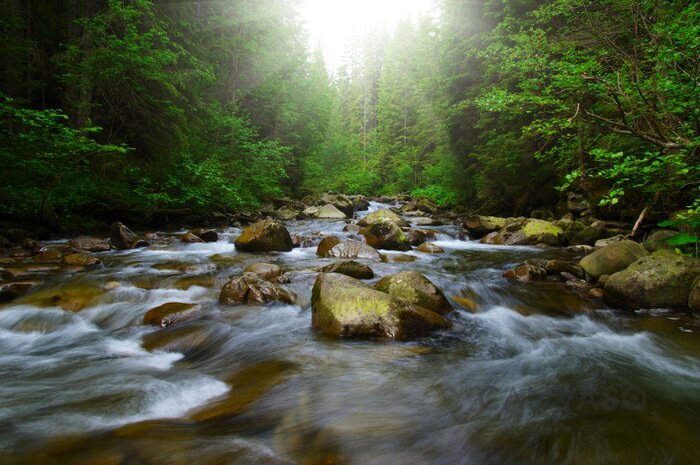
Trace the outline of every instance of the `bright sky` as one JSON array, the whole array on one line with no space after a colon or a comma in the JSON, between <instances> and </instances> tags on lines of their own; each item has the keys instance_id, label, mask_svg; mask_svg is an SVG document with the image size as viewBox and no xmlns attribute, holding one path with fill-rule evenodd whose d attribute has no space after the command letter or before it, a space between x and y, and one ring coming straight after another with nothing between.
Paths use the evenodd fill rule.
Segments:
<instances>
[{"instance_id":1,"label":"bright sky","mask_svg":"<svg viewBox=\"0 0 700 465\"><path fill-rule=\"evenodd\" d=\"M342 62L342 57L347 45L353 37L360 37L375 25L383 25L390 33L398 22L405 18L414 19L431 11L434 5L432 0L302 0L299 11L306 23L311 47L313 50L320 42L328 68L332 71L336 70Z\"/></svg>"}]
</instances>

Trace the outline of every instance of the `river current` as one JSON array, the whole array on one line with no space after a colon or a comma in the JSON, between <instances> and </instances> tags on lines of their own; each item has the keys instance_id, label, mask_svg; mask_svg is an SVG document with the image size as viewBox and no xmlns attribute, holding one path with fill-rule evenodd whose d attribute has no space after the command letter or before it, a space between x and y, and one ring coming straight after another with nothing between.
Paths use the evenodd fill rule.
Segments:
<instances>
[{"instance_id":1,"label":"river current","mask_svg":"<svg viewBox=\"0 0 700 465\"><path fill-rule=\"evenodd\" d=\"M185 244L179 240L183 232L160 232L149 248L99 253L103 267L79 273L64 271L49 276L38 291L0 308L0 463L17 464L391 464L519 464L700 464L700 322L689 315L662 309L641 313L617 311L557 283L519 283L502 278L503 271L531 258L580 258L557 248L488 246L460 238L456 226L433 227L443 254L429 255L414 251L416 262L366 262L379 278L408 268L421 272L445 292L453 306L451 329L411 342L327 339L311 328L310 297L316 268L333 261L315 256L316 247L298 248L288 253L252 254L236 252L232 241L241 231L233 227L222 232L217 243ZM217 302L222 285L252 262L276 263L292 276L290 287L299 295L299 305L223 306ZM167 302L190 302L204 305L201 316L164 330L141 324L145 311ZM288 221L289 232L304 235L319 233L346 236L343 220ZM78 299L80 310L62 308L60 302ZM462 296L476 308L468 311L453 299Z\"/></svg>"}]
</instances>

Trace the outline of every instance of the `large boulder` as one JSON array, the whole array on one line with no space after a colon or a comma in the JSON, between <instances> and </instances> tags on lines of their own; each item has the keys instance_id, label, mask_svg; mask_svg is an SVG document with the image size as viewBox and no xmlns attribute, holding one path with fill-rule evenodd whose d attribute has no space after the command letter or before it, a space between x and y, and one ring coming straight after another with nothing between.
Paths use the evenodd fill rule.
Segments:
<instances>
[{"instance_id":1,"label":"large boulder","mask_svg":"<svg viewBox=\"0 0 700 465\"><path fill-rule=\"evenodd\" d=\"M110 244L103 240L97 238L91 237L86 237L82 236L69 240L68 245L72 248L78 250L90 252L98 252L109 251L111 247Z\"/></svg>"},{"instance_id":2,"label":"large boulder","mask_svg":"<svg viewBox=\"0 0 700 465\"><path fill-rule=\"evenodd\" d=\"M320 210L320 207L316 206L310 206L306 208L301 212L301 216L304 218L315 218L318 214Z\"/></svg>"},{"instance_id":3,"label":"large boulder","mask_svg":"<svg viewBox=\"0 0 700 465\"><path fill-rule=\"evenodd\" d=\"M543 244L555 246L562 245L565 239L564 231L561 228L550 222L536 219L531 219L526 222L522 231L528 244Z\"/></svg>"},{"instance_id":4,"label":"large boulder","mask_svg":"<svg viewBox=\"0 0 700 465\"><path fill-rule=\"evenodd\" d=\"M333 205L331 204L326 204L319 209L316 217L320 219L346 219L347 215Z\"/></svg>"},{"instance_id":5,"label":"large boulder","mask_svg":"<svg viewBox=\"0 0 700 465\"><path fill-rule=\"evenodd\" d=\"M338 273L321 273L317 278L312 290L312 326L330 337L384 337L404 340L428 335L432 330L450 327L449 322L435 312L400 299L375 289L353 278Z\"/></svg>"},{"instance_id":6,"label":"large boulder","mask_svg":"<svg viewBox=\"0 0 700 465\"><path fill-rule=\"evenodd\" d=\"M349 239L339 243L327 251L324 256L332 258L355 258L366 259L381 260L381 255L376 249L360 241Z\"/></svg>"},{"instance_id":7,"label":"large boulder","mask_svg":"<svg viewBox=\"0 0 700 465\"><path fill-rule=\"evenodd\" d=\"M580 261L580 265L586 273L594 279L598 279L601 275L612 274L623 270L633 263L647 255L647 252L642 245L633 241L626 240L624 241L615 242L588 255Z\"/></svg>"},{"instance_id":8,"label":"large boulder","mask_svg":"<svg viewBox=\"0 0 700 465\"><path fill-rule=\"evenodd\" d=\"M295 299L295 295L290 291L280 286L264 280L255 274L251 273L245 273L240 277L232 278L223 287L220 294L219 302L223 304L240 304L244 303L257 304L263 304L267 302L279 301L290 304L294 303Z\"/></svg>"},{"instance_id":9,"label":"large boulder","mask_svg":"<svg viewBox=\"0 0 700 465\"><path fill-rule=\"evenodd\" d=\"M423 275L415 271L404 271L392 275L388 275L375 284L376 289L400 299L433 311L441 315L449 313L452 309L447 299L441 290Z\"/></svg>"},{"instance_id":10,"label":"large boulder","mask_svg":"<svg viewBox=\"0 0 700 465\"><path fill-rule=\"evenodd\" d=\"M612 274L605 284L603 298L606 303L626 308L638 309L686 307L689 303L692 284L700 274L700 260L690 258L668 251L659 251L636 261L623 270Z\"/></svg>"},{"instance_id":11,"label":"large boulder","mask_svg":"<svg viewBox=\"0 0 700 465\"><path fill-rule=\"evenodd\" d=\"M412 224L416 226L423 226L421 227L430 226L439 226L443 224L442 222L436 219L428 217L415 217L411 219Z\"/></svg>"},{"instance_id":12,"label":"large boulder","mask_svg":"<svg viewBox=\"0 0 700 465\"><path fill-rule=\"evenodd\" d=\"M411 249L410 245L401 228L395 223L387 219L381 219L370 224L361 230L361 234L365 236L367 244L375 248L393 250L406 251Z\"/></svg>"},{"instance_id":13,"label":"large boulder","mask_svg":"<svg viewBox=\"0 0 700 465\"><path fill-rule=\"evenodd\" d=\"M130 249L149 246L149 244L144 240L143 240L131 230L122 223L120 222L114 222L110 228L110 236L112 245L120 249Z\"/></svg>"},{"instance_id":14,"label":"large boulder","mask_svg":"<svg viewBox=\"0 0 700 465\"><path fill-rule=\"evenodd\" d=\"M543 244L555 246L562 245L565 240L565 233L560 227L552 223L546 221L533 219L521 219L510 222L496 233L490 233L483 237L481 242L485 243L505 245L528 245Z\"/></svg>"},{"instance_id":15,"label":"large boulder","mask_svg":"<svg viewBox=\"0 0 700 465\"><path fill-rule=\"evenodd\" d=\"M374 223L383 221L387 220L401 227L409 227L410 223L400 216L391 210L386 208L382 208L384 209L379 209L369 214L358 222L358 225L363 226L368 226Z\"/></svg>"},{"instance_id":16,"label":"large boulder","mask_svg":"<svg viewBox=\"0 0 700 465\"><path fill-rule=\"evenodd\" d=\"M261 220L247 227L239 237L234 242L236 249L241 251L256 252L285 251L291 251L293 247L293 243L290 235L287 229L281 223L271 220Z\"/></svg>"},{"instance_id":17,"label":"large boulder","mask_svg":"<svg viewBox=\"0 0 700 465\"><path fill-rule=\"evenodd\" d=\"M371 279L375 276L373 270L368 266L353 260L342 260L323 267L319 269L320 272L329 273L338 273L358 279Z\"/></svg>"},{"instance_id":18,"label":"large boulder","mask_svg":"<svg viewBox=\"0 0 700 465\"><path fill-rule=\"evenodd\" d=\"M598 240L610 237L611 235L604 223L601 221L595 221L578 232L571 237L570 242L571 245L594 245Z\"/></svg>"}]
</instances>

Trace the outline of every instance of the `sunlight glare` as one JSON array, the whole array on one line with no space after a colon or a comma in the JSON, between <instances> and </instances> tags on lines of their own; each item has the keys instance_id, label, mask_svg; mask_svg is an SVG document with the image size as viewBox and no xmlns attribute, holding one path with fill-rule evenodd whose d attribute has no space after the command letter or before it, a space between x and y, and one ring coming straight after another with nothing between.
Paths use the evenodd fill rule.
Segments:
<instances>
[{"instance_id":1,"label":"sunlight glare","mask_svg":"<svg viewBox=\"0 0 700 465\"><path fill-rule=\"evenodd\" d=\"M422 15L429 14L435 6L432 0L303 0L299 11L306 24L311 48L321 45L328 69L332 71L337 69L342 63L343 55L351 40L361 37L374 28L383 29L390 33L401 19L415 19Z\"/></svg>"}]
</instances>

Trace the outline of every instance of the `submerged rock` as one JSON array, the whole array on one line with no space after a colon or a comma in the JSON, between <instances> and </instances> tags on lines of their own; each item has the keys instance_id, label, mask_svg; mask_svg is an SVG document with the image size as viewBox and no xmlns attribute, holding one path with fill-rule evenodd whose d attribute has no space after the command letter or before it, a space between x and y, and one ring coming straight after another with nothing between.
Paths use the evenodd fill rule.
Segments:
<instances>
[{"instance_id":1,"label":"submerged rock","mask_svg":"<svg viewBox=\"0 0 700 465\"><path fill-rule=\"evenodd\" d=\"M36 286L37 282L13 282L15 283L1 284L0 287L0 302L7 302L13 300L26 294L34 287Z\"/></svg>"},{"instance_id":2,"label":"submerged rock","mask_svg":"<svg viewBox=\"0 0 700 465\"><path fill-rule=\"evenodd\" d=\"M410 223L400 216L391 210L386 208L382 208L384 209L379 209L369 214L358 222L358 225L365 227L377 222L387 220L395 224L400 227L409 227Z\"/></svg>"},{"instance_id":3,"label":"submerged rock","mask_svg":"<svg viewBox=\"0 0 700 465\"><path fill-rule=\"evenodd\" d=\"M633 241L623 241L615 242L588 255L580 261L580 265L589 276L596 279L605 274L612 274L623 270L636 261L647 255L647 252L643 246Z\"/></svg>"},{"instance_id":4,"label":"submerged rock","mask_svg":"<svg viewBox=\"0 0 700 465\"><path fill-rule=\"evenodd\" d=\"M361 234L365 236L368 245L375 248L393 250L406 251L411 249L407 239L400 227L395 223L387 219L382 219L373 222L361 230Z\"/></svg>"},{"instance_id":5,"label":"submerged rock","mask_svg":"<svg viewBox=\"0 0 700 465\"><path fill-rule=\"evenodd\" d=\"M255 304L278 301L290 304L294 303L295 295L290 291L280 286L264 280L252 273L245 273L243 276L234 278L228 281L223 287L220 294L219 302L223 304L240 304L244 303Z\"/></svg>"},{"instance_id":6,"label":"submerged rock","mask_svg":"<svg viewBox=\"0 0 700 465\"><path fill-rule=\"evenodd\" d=\"M417 257L414 255L405 254L401 253L396 253L392 254L381 254L381 258L382 262L389 263L402 263L413 262L417 260Z\"/></svg>"},{"instance_id":7,"label":"submerged rock","mask_svg":"<svg viewBox=\"0 0 700 465\"><path fill-rule=\"evenodd\" d=\"M444 249L432 243L428 242L424 242L416 249L417 251L430 254L435 254L444 253Z\"/></svg>"},{"instance_id":8,"label":"submerged rock","mask_svg":"<svg viewBox=\"0 0 700 465\"><path fill-rule=\"evenodd\" d=\"M693 281L700 275L700 261L667 251L659 251L634 262L624 269L611 275L604 287L604 301L609 304L632 309L671 308L688 306Z\"/></svg>"},{"instance_id":9,"label":"submerged rock","mask_svg":"<svg viewBox=\"0 0 700 465\"><path fill-rule=\"evenodd\" d=\"M242 251L255 252L286 251L291 251L293 247L293 243L290 235L287 229L281 223L271 220L261 220L247 227L234 243L237 249Z\"/></svg>"},{"instance_id":10,"label":"submerged rock","mask_svg":"<svg viewBox=\"0 0 700 465\"><path fill-rule=\"evenodd\" d=\"M146 247L150 244L143 240L131 230L122 223L120 222L114 222L110 228L110 234L112 245L120 249L130 249L142 247Z\"/></svg>"},{"instance_id":11,"label":"submerged rock","mask_svg":"<svg viewBox=\"0 0 700 465\"><path fill-rule=\"evenodd\" d=\"M63 257L63 262L69 265L82 266L95 266L101 264L101 261L97 258L88 254L80 253L73 253L75 254L70 254Z\"/></svg>"},{"instance_id":12,"label":"submerged rock","mask_svg":"<svg viewBox=\"0 0 700 465\"><path fill-rule=\"evenodd\" d=\"M143 324L164 327L168 327L181 322L192 318L198 315L202 310L201 306L193 303L170 302L151 309L144 315Z\"/></svg>"},{"instance_id":13,"label":"submerged rock","mask_svg":"<svg viewBox=\"0 0 700 465\"><path fill-rule=\"evenodd\" d=\"M441 315L449 313L453 309L442 291L423 275L415 271L404 271L382 278L375 286L376 289L408 302L433 311Z\"/></svg>"},{"instance_id":14,"label":"submerged rock","mask_svg":"<svg viewBox=\"0 0 700 465\"><path fill-rule=\"evenodd\" d=\"M338 273L321 273L317 278L312 291L312 326L330 337L384 337L404 340L427 335L433 330L450 327L450 323L437 313L402 300L377 290L353 278Z\"/></svg>"},{"instance_id":15,"label":"submerged rock","mask_svg":"<svg viewBox=\"0 0 700 465\"><path fill-rule=\"evenodd\" d=\"M353 260L342 260L323 267L319 269L320 272L329 273L338 273L358 279L371 279L375 276L373 270L368 266Z\"/></svg>"}]
</instances>

